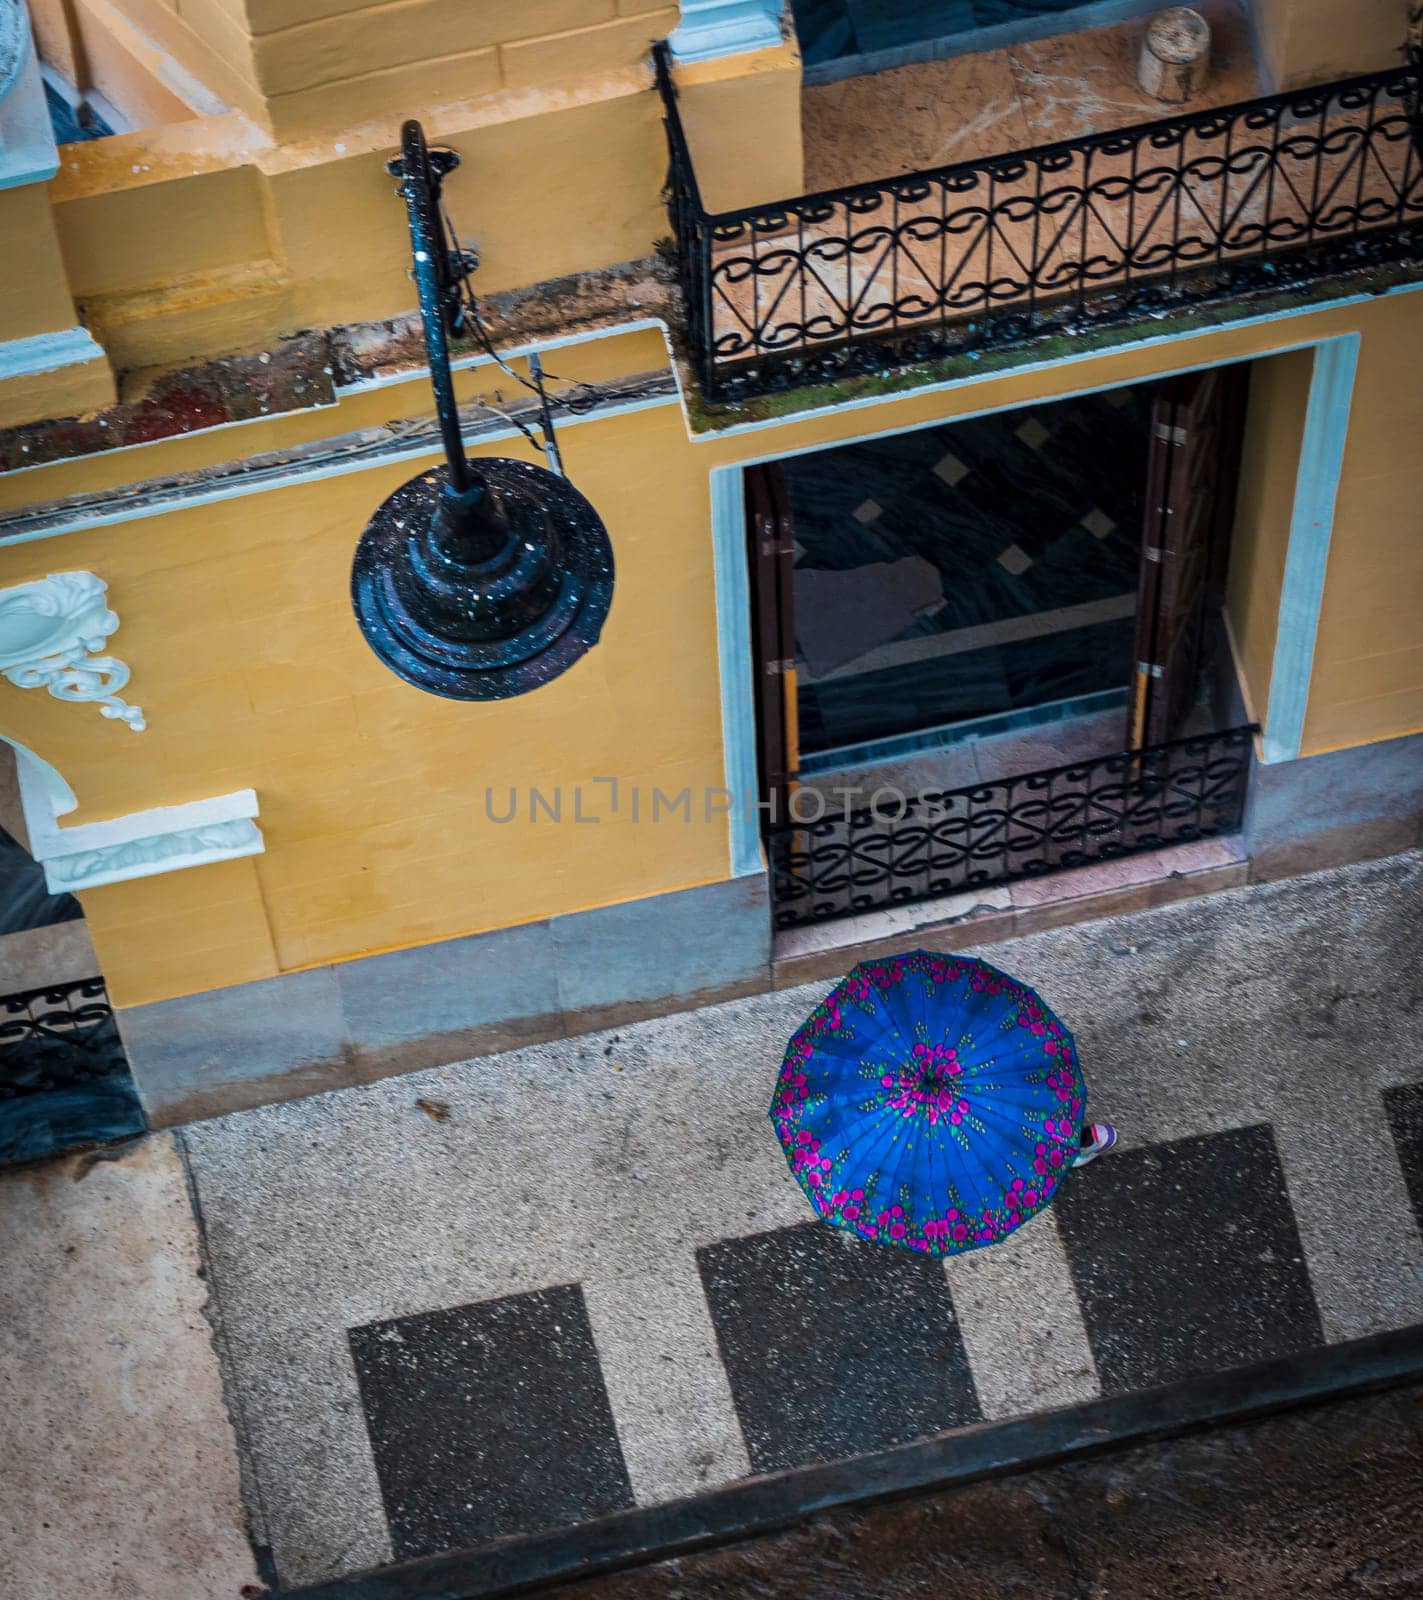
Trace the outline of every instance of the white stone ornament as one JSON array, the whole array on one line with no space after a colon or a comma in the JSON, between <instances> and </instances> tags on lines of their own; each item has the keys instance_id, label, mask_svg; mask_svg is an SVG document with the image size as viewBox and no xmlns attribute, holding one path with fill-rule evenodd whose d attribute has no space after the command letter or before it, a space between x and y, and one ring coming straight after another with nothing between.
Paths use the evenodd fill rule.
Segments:
<instances>
[{"instance_id":1,"label":"white stone ornament","mask_svg":"<svg viewBox=\"0 0 1423 1600\"><path fill-rule=\"evenodd\" d=\"M0 589L0 673L19 688L45 688L57 700L96 703L105 718L121 720L137 732L147 726L140 708L127 703L117 694L128 682L131 670L121 659L101 653L120 622L117 614L106 605L107 584L90 571L51 574L42 580Z\"/></svg>"},{"instance_id":2,"label":"white stone ornament","mask_svg":"<svg viewBox=\"0 0 1423 1600\"><path fill-rule=\"evenodd\" d=\"M80 890L263 853L266 845L257 821L259 809L256 793L249 789L172 806L152 808L97 822L60 827L58 818L77 809L77 798L59 773L26 747L15 744L20 795L32 856L42 863L50 893Z\"/></svg>"},{"instance_id":3,"label":"white stone ornament","mask_svg":"<svg viewBox=\"0 0 1423 1600\"><path fill-rule=\"evenodd\" d=\"M47 885L53 894L160 874L172 870L263 853L264 843L258 824L251 818L237 817L192 827L99 845L89 849L70 849L65 855L46 858L43 863ZM232 796L198 804L220 806L241 797ZM120 828L128 819L119 819Z\"/></svg>"}]
</instances>

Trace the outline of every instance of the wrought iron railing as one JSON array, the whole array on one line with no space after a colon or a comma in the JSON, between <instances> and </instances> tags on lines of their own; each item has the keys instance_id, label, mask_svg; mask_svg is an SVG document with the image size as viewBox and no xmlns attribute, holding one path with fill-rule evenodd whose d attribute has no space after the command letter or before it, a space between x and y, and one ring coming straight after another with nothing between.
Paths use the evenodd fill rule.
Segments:
<instances>
[{"instance_id":1,"label":"wrought iron railing","mask_svg":"<svg viewBox=\"0 0 1423 1600\"><path fill-rule=\"evenodd\" d=\"M0 1100L79 1077L96 1078L126 1067L126 1059L103 978L94 978L0 996Z\"/></svg>"},{"instance_id":2,"label":"wrought iron railing","mask_svg":"<svg viewBox=\"0 0 1423 1600\"><path fill-rule=\"evenodd\" d=\"M125 1138L144 1132L147 1125L103 979L96 977L0 996L0 1165L46 1158L71 1149Z\"/></svg>"},{"instance_id":3,"label":"wrought iron railing","mask_svg":"<svg viewBox=\"0 0 1423 1600\"><path fill-rule=\"evenodd\" d=\"M670 153L666 195L686 311L688 352L707 397L722 400L1115 323L1270 286L1282 289L1343 270L1423 255L1423 135L1419 62L1303 90L716 215L703 208L663 46L655 59Z\"/></svg>"},{"instance_id":4,"label":"wrought iron railing","mask_svg":"<svg viewBox=\"0 0 1423 1600\"><path fill-rule=\"evenodd\" d=\"M887 804L821 816L815 793L800 791L792 799L793 820L766 830L775 925L790 928L901 904L931 899L1239 831L1242 823L1256 727L1241 727L953 790L891 797Z\"/></svg>"}]
</instances>

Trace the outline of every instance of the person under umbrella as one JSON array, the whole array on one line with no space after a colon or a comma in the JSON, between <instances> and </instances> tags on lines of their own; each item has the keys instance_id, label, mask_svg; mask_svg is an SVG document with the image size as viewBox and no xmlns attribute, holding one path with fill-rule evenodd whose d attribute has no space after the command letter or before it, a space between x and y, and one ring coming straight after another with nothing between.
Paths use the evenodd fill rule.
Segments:
<instances>
[{"instance_id":1,"label":"person under umbrella","mask_svg":"<svg viewBox=\"0 0 1423 1600\"><path fill-rule=\"evenodd\" d=\"M1072 1034L1032 989L979 959L919 951L858 965L813 1011L789 1041L769 1113L792 1172L822 1220L872 1242L942 1255L964 1252L1002 1239L1048 1205L1067 1172L1092 1160L1118 1142L1113 1126L1086 1122L1087 1091Z\"/></svg>"}]
</instances>

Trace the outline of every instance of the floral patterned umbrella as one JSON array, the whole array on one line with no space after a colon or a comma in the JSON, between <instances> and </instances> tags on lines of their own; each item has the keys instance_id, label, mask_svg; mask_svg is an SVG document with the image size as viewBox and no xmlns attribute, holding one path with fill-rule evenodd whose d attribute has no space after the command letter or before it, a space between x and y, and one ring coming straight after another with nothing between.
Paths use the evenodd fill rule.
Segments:
<instances>
[{"instance_id":1,"label":"floral patterned umbrella","mask_svg":"<svg viewBox=\"0 0 1423 1600\"><path fill-rule=\"evenodd\" d=\"M1077 1153L1088 1096L1071 1034L1033 990L981 960L920 951L856 966L799 1027L788 1046L769 1113L792 1171L822 1220L877 1243L943 1255L965 1251L999 1240L1046 1206Z\"/></svg>"}]
</instances>

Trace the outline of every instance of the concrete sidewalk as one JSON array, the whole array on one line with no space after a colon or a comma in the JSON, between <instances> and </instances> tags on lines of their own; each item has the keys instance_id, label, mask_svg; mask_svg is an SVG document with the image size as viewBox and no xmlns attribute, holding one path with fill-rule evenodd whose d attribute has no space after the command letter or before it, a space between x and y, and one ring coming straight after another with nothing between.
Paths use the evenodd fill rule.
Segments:
<instances>
[{"instance_id":1,"label":"concrete sidewalk","mask_svg":"<svg viewBox=\"0 0 1423 1600\"><path fill-rule=\"evenodd\" d=\"M809 986L192 1125L181 1133L200 1205L230 1384L244 1440L253 1527L286 1587L621 1516L820 1462L844 1461L982 1424L1272 1361L1423 1322L1421 977L1423 859L1415 854L995 945L989 958L1037 986L1076 1032L1097 1112L1123 1126L1126 1148L1069 1180L1053 1208L1004 1245L942 1264L860 1244L812 1224L764 1116L784 1041L825 987Z\"/></svg>"},{"instance_id":2,"label":"concrete sidewalk","mask_svg":"<svg viewBox=\"0 0 1423 1600\"><path fill-rule=\"evenodd\" d=\"M1052 1439L1070 1448L1358 1382L1360 1373L1423 1369L1423 970L1423 855L1413 854L993 945L987 957L1035 985L1076 1031L1096 1113L1122 1125L1124 1149L1071 1177L1052 1208L1004 1244L945 1264L860 1243L812 1223L764 1115L785 1041L824 983L203 1122L108 1153L0 1177L6 1276L0 1296L2 1592L19 1600L239 1600L266 1585L342 1597L468 1596L670 1543L741 1531L836 1501L1042 1456Z\"/></svg>"},{"instance_id":3,"label":"concrete sidewalk","mask_svg":"<svg viewBox=\"0 0 1423 1600\"><path fill-rule=\"evenodd\" d=\"M165 1133L104 1151L68 1157L0 1174L0 1594L7 1600L243 1600L264 1592L246 1531L235 1437L226 1409L210 1325L197 1230L183 1169L171 1135Z\"/></svg>"}]
</instances>

